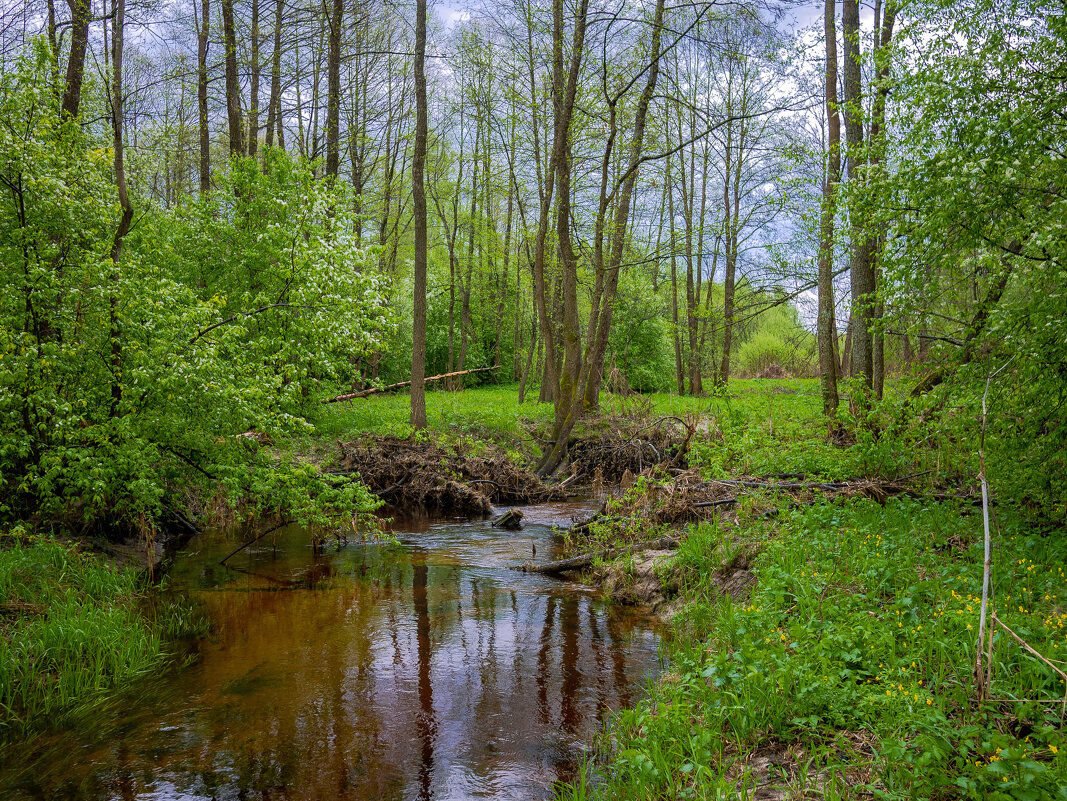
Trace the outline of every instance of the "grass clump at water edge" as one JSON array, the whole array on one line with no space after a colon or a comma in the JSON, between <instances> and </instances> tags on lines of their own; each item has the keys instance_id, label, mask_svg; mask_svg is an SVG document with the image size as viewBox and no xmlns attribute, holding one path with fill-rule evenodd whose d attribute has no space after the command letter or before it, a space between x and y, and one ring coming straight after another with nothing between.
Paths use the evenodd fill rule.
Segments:
<instances>
[{"instance_id":1,"label":"grass clump at water edge","mask_svg":"<svg viewBox=\"0 0 1067 801\"><path fill-rule=\"evenodd\" d=\"M153 619L145 614L143 577L131 568L120 568L48 536L26 536L17 532L0 537L0 741L15 739L43 726L60 726L128 687L130 682L165 667L170 657L166 645L168 637L181 635L200 624L185 610L171 604L157 609Z\"/></svg>"}]
</instances>

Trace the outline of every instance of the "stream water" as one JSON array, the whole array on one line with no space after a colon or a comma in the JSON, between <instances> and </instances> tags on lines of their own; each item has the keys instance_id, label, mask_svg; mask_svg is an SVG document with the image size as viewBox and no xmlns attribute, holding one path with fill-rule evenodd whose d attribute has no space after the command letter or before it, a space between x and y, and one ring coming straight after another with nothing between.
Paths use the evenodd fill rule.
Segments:
<instances>
[{"instance_id":1,"label":"stream water","mask_svg":"<svg viewBox=\"0 0 1067 801\"><path fill-rule=\"evenodd\" d=\"M5 753L0 770L0 797L24 799L541 799L551 797L553 783L574 777L583 747L607 712L635 702L658 667L658 639L650 620L631 611L606 605L580 585L509 569L522 561L550 559L558 554L552 525L565 525L588 508L577 503L526 507L527 526L517 533L493 529L487 521L411 519L393 523L402 546L349 545L313 558L305 531L282 529L219 566L234 542L206 534L194 539L173 566L167 586L198 601L212 621L213 635L198 644L199 660L117 704L89 731L55 733Z\"/></svg>"}]
</instances>

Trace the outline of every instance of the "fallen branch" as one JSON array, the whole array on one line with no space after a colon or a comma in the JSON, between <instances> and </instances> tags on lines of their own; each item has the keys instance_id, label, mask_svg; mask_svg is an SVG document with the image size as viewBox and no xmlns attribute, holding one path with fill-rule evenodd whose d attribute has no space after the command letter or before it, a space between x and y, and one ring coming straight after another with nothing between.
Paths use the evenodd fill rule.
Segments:
<instances>
[{"instance_id":1,"label":"fallen branch","mask_svg":"<svg viewBox=\"0 0 1067 801\"><path fill-rule=\"evenodd\" d=\"M238 547L231 552L218 563L223 566L230 558L259 540L266 535L295 522L294 520L286 520L262 532L258 535Z\"/></svg>"},{"instance_id":2,"label":"fallen branch","mask_svg":"<svg viewBox=\"0 0 1067 801\"><path fill-rule=\"evenodd\" d=\"M730 497L716 500L699 502L694 503L691 505L695 508L717 507L716 506L735 504L739 499L736 497Z\"/></svg>"},{"instance_id":3,"label":"fallen branch","mask_svg":"<svg viewBox=\"0 0 1067 801\"><path fill-rule=\"evenodd\" d=\"M612 559L647 550L663 550L675 547L679 544L680 540L679 536L671 536L648 542L641 543L621 548L610 548L565 559L542 564L526 563L515 568L527 572L546 574L556 574L573 571L588 566L598 559Z\"/></svg>"},{"instance_id":4,"label":"fallen branch","mask_svg":"<svg viewBox=\"0 0 1067 801\"><path fill-rule=\"evenodd\" d=\"M722 479L702 482L696 486L708 486L716 484L750 488L761 488L781 490L814 489L840 490L855 486L860 486L864 484L852 484L845 482L769 482L746 480L732 480Z\"/></svg>"},{"instance_id":5,"label":"fallen branch","mask_svg":"<svg viewBox=\"0 0 1067 801\"><path fill-rule=\"evenodd\" d=\"M346 394L323 400L322 403L334 403L367 397L373 394L396 390L410 385L412 381L408 380L377 388L371 388L357 392ZM491 366L441 374L425 378L424 382L428 382L478 373L498 370L500 366Z\"/></svg>"}]
</instances>

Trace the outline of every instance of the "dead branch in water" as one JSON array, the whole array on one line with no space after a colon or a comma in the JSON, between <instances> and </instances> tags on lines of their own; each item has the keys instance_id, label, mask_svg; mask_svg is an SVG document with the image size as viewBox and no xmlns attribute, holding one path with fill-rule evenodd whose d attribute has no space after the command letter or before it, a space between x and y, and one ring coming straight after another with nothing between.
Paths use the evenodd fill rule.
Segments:
<instances>
[{"instance_id":1,"label":"dead branch in water","mask_svg":"<svg viewBox=\"0 0 1067 801\"><path fill-rule=\"evenodd\" d=\"M410 385L412 381L408 380L377 388L371 388L353 393L345 394L323 400L322 403L334 403L367 397L374 394L396 390ZM491 366L441 374L425 378L424 382L428 382L478 373L498 370L500 366Z\"/></svg>"},{"instance_id":2,"label":"dead branch in water","mask_svg":"<svg viewBox=\"0 0 1067 801\"><path fill-rule=\"evenodd\" d=\"M250 540L244 543L232 551L218 563L223 566L230 558L259 540L266 535L295 522L294 520L286 520L265 530Z\"/></svg>"},{"instance_id":3,"label":"dead branch in water","mask_svg":"<svg viewBox=\"0 0 1067 801\"><path fill-rule=\"evenodd\" d=\"M591 564L597 559L612 559L631 554L648 550L664 550L676 547L680 541L680 536L670 536L658 540L641 543L621 548L610 548L565 559L542 564L526 563L516 568L525 572L531 572L545 574L558 574L584 568Z\"/></svg>"}]
</instances>

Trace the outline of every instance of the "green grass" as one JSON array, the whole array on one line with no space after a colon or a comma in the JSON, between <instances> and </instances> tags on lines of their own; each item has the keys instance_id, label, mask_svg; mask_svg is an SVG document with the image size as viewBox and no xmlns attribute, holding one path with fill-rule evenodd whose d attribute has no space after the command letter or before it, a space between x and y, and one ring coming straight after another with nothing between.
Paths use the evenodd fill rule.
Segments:
<instances>
[{"instance_id":1,"label":"green grass","mask_svg":"<svg viewBox=\"0 0 1067 801\"><path fill-rule=\"evenodd\" d=\"M163 606L152 621L141 611L142 579L131 569L120 569L51 538L7 535L0 541L0 741L21 736L42 725L60 725L127 687L131 681L160 669L168 660L164 636L182 634L198 624L180 604Z\"/></svg>"},{"instance_id":2,"label":"green grass","mask_svg":"<svg viewBox=\"0 0 1067 801\"><path fill-rule=\"evenodd\" d=\"M884 507L866 500L822 504L793 513L776 523L748 521L741 536L763 547L754 568L759 583L750 600L736 604L716 593L707 578L736 545L737 529L704 524L692 529L679 554L683 591L692 603L680 622L671 652L672 667L648 701L617 716L607 736L613 745L599 785L568 789L563 798L737 798L741 766L754 751L773 743L794 749L822 797L1039 799L1067 797L1067 740L1057 703L1067 688L1055 673L1001 632L994 641L993 698L1031 701L975 707L971 702L981 565L980 518L968 507L893 498ZM1062 663L1067 657L1067 540L1031 532L1023 520L1003 514L997 539L995 595L998 616L1039 652Z\"/></svg>"},{"instance_id":3,"label":"green grass","mask_svg":"<svg viewBox=\"0 0 1067 801\"><path fill-rule=\"evenodd\" d=\"M471 388L459 392L433 391L426 393L428 429L432 432L449 436L472 436L480 438L516 441L528 436L523 426L526 420L542 423L552 419L552 405L536 403L536 390L528 394L528 401L520 406L517 402L517 384ZM408 437L413 433L410 424L410 399L407 393L373 396L341 403L324 405L315 422L317 436L328 438L341 438L361 435Z\"/></svg>"},{"instance_id":4,"label":"green grass","mask_svg":"<svg viewBox=\"0 0 1067 801\"><path fill-rule=\"evenodd\" d=\"M668 645L669 669L643 704L619 714L607 728L592 775L559 791L561 799L753 798L758 782L775 781L797 797L880 798L1067 799L1067 737L1060 718L1067 686L1055 672L1001 630L995 635L992 696L998 703L975 704L973 683L982 559L980 510L969 504L897 497L883 505L861 498L827 500L766 520L758 511L789 500L763 494L741 503L736 523L706 523L688 528L671 578L686 605ZM712 422L693 448L693 459L712 475L795 472L832 478L904 475L932 468L936 473L920 480L974 481L974 457L963 440L922 448L878 427L857 426L841 414L854 443L845 448L828 443L816 381L732 381L727 395L700 400L654 396L654 413L702 412ZM1058 530L1037 526L1007 502L994 509L994 603L998 617L1037 651L1067 669L1067 541ZM716 590L712 574L744 547L758 552L752 568L758 580L751 598L736 604ZM768 751L788 767L766 769ZM873 414L888 417L896 398Z\"/></svg>"}]
</instances>

